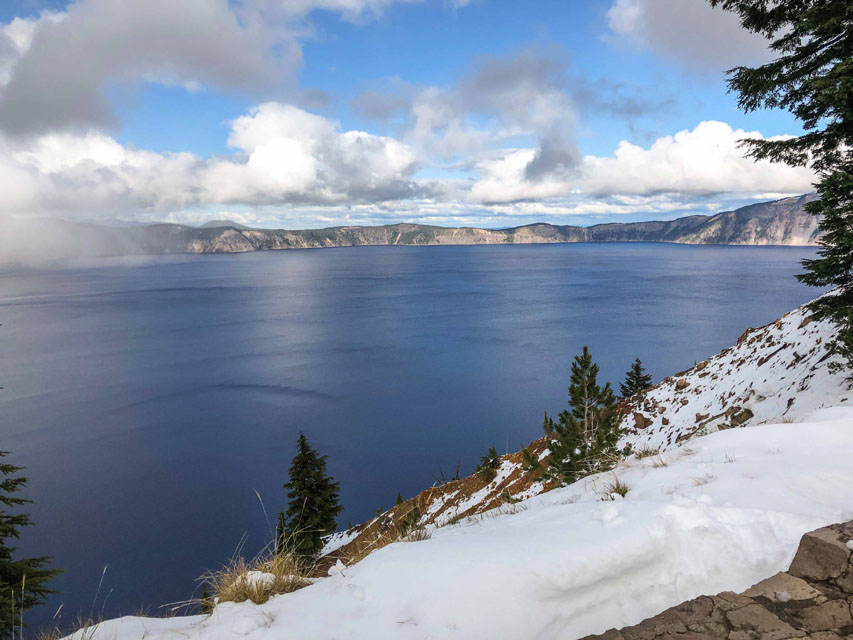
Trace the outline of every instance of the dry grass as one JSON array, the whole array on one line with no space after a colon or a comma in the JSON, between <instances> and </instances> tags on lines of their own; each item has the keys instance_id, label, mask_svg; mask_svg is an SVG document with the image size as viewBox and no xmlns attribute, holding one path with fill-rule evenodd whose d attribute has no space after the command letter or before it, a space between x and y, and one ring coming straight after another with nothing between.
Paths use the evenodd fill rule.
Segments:
<instances>
[{"instance_id":1,"label":"dry grass","mask_svg":"<svg viewBox=\"0 0 853 640\"><path fill-rule=\"evenodd\" d=\"M307 578L308 568L290 549L276 555L268 549L249 561L237 554L218 570L210 571L199 579L210 588L215 602L241 602L250 601L256 604L264 604L271 596L293 592L306 586L311 583Z\"/></svg>"},{"instance_id":2,"label":"dry grass","mask_svg":"<svg viewBox=\"0 0 853 640\"><path fill-rule=\"evenodd\" d=\"M104 619L100 614L97 618L79 616L76 621L69 627L74 630L71 634L67 629L63 631L57 624L39 629L35 636L36 640L59 640L68 636L73 640L91 640L96 637L99 628ZM101 635L97 637L101 640Z\"/></svg>"},{"instance_id":3,"label":"dry grass","mask_svg":"<svg viewBox=\"0 0 853 640\"><path fill-rule=\"evenodd\" d=\"M717 479L717 474L709 473L704 476L693 478L693 486L697 487L705 485Z\"/></svg>"},{"instance_id":4,"label":"dry grass","mask_svg":"<svg viewBox=\"0 0 853 640\"><path fill-rule=\"evenodd\" d=\"M400 539L400 529L396 526L392 526L387 530L379 534L375 539L367 541L360 541L346 556L341 558L345 565L350 566L359 562L373 552L397 541Z\"/></svg>"},{"instance_id":5,"label":"dry grass","mask_svg":"<svg viewBox=\"0 0 853 640\"><path fill-rule=\"evenodd\" d=\"M654 448L654 449L646 447L647 448L639 449L635 453L636 459L640 460L654 456L658 456L660 452L660 448Z\"/></svg>"},{"instance_id":6,"label":"dry grass","mask_svg":"<svg viewBox=\"0 0 853 640\"><path fill-rule=\"evenodd\" d=\"M732 455L728 454L726 454L725 458L724 463L732 463L736 462L736 457Z\"/></svg>"},{"instance_id":7,"label":"dry grass","mask_svg":"<svg viewBox=\"0 0 853 640\"><path fill-rule=\"evenodd\" d=\"M661 456L657 456L652 462L652 468L662 468L668 466L668 461Z\"/></svg>"},{"instance_id":8,"label":"dry grass","mask_svg":"<svg viewBox=\"0 0 853 640\"><path fill-rule=\"evenodd\" d=\"M431 538L432 533L424 527L418 527L411 530L405 537L401 538L402 541L409 542L416 542L428 540Z\"/></svg>"},{"instance_id":9,"label":"dry grass","mask_svg":"<svg viewBox=\"0 0 853 640\"><path fill-rule=\"evenodd\" d=\"M618 495L624 498L630 490L630 487L618 477L614 477L604 485L601 492L602 494L601 500L606 501L610 501L615 500L615 495Z\"/></svg>"}]
</instances>

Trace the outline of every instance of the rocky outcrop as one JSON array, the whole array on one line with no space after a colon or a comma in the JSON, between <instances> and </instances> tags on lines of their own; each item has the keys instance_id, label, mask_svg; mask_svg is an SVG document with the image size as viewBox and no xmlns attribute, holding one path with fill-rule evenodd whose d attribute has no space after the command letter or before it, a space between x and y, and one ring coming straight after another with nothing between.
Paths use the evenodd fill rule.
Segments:
<instances>
[{"instance_id":1,"label":"rocky outcrop","mask_svg":"<svg viewBox=\"0 0 853 640\"><path fill-rule=\"evenodd\" d=\"M804 210L804 205L815 196L805 195L745 207L711 216L689 216L669 221L603 224L587 227L541 223L506 229L452 228L407 223L379 226L357 226L302 230L253 229L228 221L221 221L200 227L161 223L142 226L111 227L54 220L31 221L25 230L19 224L5 229L0 220L0 239L5 240L11 256L15 247L36 244L30 251L42 250L47 257L190 253L228 253L299 248L317 248L374 245L468 245L593 242L660 242L698 244L769 245L815 245L818 238L817 219Z\"/></svg>"},{"instance_id":2,"label":"rocky outcrop","mask_svg":"<svg viewBox=\"0 0 853 640\"><path fill-rule=\"evenodd\" d=\"M839 640L853 638L853 521L816 530L803 536L798 551L787 572L782 572L758 583L741 594L726 592L711 596L701 596L670 609L637 625L588 637L583 640L673 640L677 639L714 640L781 640L791 638L810 638L816 640Z\"/></svg>"}]
</instances>

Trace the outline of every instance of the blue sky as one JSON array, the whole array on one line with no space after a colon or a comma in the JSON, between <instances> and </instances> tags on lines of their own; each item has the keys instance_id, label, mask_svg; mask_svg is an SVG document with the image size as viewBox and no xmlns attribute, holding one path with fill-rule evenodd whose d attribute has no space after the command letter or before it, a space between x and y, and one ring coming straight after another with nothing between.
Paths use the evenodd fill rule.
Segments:
<instances>
[{"instance_id":1,"label":"blue sky","mask_svg":"<svg viewBox=\"0 0 853 640\"><path fill-rule=\"evenodd\" d=\"M703 0L246 0L184 0L179 6L162 0L79 0L75 3L10 0L0 6L0 129L3 135L0 164L16 182L1 210L7 214L197 222L227 216L260 226L304 226L401 221L498 226L542 220L566 224L672 217L690 212L702 213L809 190L810 172L743 160L735 145L745 130L767 136L798 134L798 123L786 112L742 113L726 90L724 70L735 64L757 64L769 59L764 40L741 30L734 17L711 9Z\"/></svg>"}]
</instances>

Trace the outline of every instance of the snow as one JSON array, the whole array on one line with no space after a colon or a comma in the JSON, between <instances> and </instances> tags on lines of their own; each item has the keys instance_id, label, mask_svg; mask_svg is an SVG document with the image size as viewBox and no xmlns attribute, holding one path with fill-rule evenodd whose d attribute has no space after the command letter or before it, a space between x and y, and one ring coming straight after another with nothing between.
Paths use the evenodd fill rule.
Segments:
<instances>
[{"instance_id":1,"label":"snow","mask_svg":"<svg viewBox=\"0 0 853 640\"><path fill-rule=\"evenodd\" d=\"M357 537L359 532L356 528L351 528L347 530L334 533L325 539L325 543L320 555L327 555L347 545Z\"/></svg>"},{"instance_id":2,"label":"snow","mask_svg":"<svg viewBox=\"0 0 853 640\"><path fill-rule=\"evenodd\" d=\"M853 518L849 487L853 485L853 408L840 406L802 414L802 422L760 425L720 431L691 440L689 449L673 447L661 454L665 467L655 458L629 459L615 470L452 525L433 529L430 540L387 545L351 567L336 566L330 576L294 593L274 597L264 605L221 603L211 615L168 619L124 618L101 623L97 635L118 640L224 640L245 636L256 640L358 638L393 639L456 638L462 639L559 637L568 639L636 623L690 597L727 590L740 591L788 566L804 531ZM616 476L631 488L625 497L609 500L605 488Z\"/></svg>"},{"instance_id":3,"label":"snow","mask_svg":"<svg viewBox=\"0 0 853 640\"><path fill-rule=\"evenodd\" d=\"M829 321L813 321L804 305L764 327L748 330L736 345L681 374L668 378L648 392L644 402L630 411L622 425L630 432L623 439L622 444L630 443L635 449L667 449L692 436L713 432L734 422L732 418L747 408L753 417L741 419L740 424L756 424L786 421L798 421L813 410L824 407L853 404L853 397L845 381L845 373L829 371L833 359L827 355L826 346L836 330ZM634 413L641 414L651 424L638 426Z\"/></svg>"}]
</instances>

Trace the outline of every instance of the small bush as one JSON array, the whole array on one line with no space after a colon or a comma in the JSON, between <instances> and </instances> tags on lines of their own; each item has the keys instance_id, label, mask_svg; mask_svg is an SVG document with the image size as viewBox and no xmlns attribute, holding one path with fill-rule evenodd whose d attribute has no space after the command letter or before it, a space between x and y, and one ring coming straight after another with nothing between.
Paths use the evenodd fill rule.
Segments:
<instances>
[{"instance_id":1,"label":"small bush","mask_svg":"<svg viewBox=\"0 0 853 640\"><path fill-rule=\"evenodd\" d=\"M477 474L487 483L494 479L497 473L497 470L500 465L500 457L495 447L490 447L486 455L482 456L480 461L475 469L475 473Z\"/></svg>"}]
</instances>

